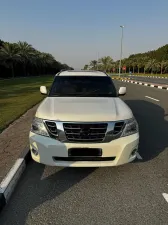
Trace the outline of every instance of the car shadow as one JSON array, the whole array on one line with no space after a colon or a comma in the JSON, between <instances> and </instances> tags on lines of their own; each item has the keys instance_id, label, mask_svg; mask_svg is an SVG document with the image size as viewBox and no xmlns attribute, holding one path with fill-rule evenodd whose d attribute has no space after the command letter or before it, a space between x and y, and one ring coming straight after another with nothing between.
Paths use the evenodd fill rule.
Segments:
<instances>
[{"instance_id":1,"label":"car shadow","mask_svg":"<svg viewBox=\"0 0 168 225\"><path fill-rule=\"evenodd\" d=\"M25 225L28 217L29 213L42 204L46 202L56 198L78 183L85 178L90 174L96 170L96 168L77 168L79 169L74 168L52 167L45 167L44 165L36 163L32 160L28 165L24 174L19 182L15 191L10 200L10 203L6 205L6 206L2 212L0 222L1 225L16 224L20 224ZM49 175L44 173L49 173Z\"/></svg>"},{"instance_id":2,"label":"car shadow","mask_svg":"<svg viewBox=\"0 0 168 225\"><path fill-rule=\"evenodd\" d=\"M142 162L151 160L158 156L160 153L164 151L167 146L168 148L168 121L164 120L167 115L162 107L156 104L154 104L148 101L142 100L125 100L125 102L131 109L139 125L140 136L139 153L142 157L143 158Z\"/></svg>"}]
</instances>

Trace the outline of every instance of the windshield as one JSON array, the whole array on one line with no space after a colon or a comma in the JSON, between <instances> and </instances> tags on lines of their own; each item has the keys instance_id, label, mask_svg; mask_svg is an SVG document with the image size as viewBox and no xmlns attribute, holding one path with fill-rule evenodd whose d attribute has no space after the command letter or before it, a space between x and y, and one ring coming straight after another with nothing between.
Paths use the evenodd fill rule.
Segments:
<instances>
[{"instance_id":1,"label":"windshield","mask_svg":"<svg viewBox=\"0 0 168 225\"><path fill-rule=\"evenodd\" d=\"M79 76L56 76L55 78L49 94L50 97L101 97L117 97L117 95L116 90L111 78L107 76Z\"/></svg>"}]
</instances>

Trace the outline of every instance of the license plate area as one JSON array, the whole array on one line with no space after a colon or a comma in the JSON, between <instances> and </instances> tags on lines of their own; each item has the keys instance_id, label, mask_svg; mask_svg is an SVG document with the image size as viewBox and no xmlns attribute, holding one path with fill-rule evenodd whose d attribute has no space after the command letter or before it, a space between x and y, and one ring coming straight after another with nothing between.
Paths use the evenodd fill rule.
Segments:
<instances>
[{"instance_id":1,"label":"license plate area","mask_svg":"<svg viewBox=\"0 0 168 225\"><path fill-rule=\"evenodd\" d=\"M68 149L68 156L71 157L75 157L73 156L78 157L98 157L102 156L102 149L98 148L70 148L72 149Z\"/></svg>"}]
</instances>

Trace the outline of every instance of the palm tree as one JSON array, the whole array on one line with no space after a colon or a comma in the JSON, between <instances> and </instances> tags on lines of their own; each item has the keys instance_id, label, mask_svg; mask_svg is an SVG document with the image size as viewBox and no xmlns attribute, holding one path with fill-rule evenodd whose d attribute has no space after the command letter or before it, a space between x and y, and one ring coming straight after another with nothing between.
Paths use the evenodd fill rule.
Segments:
<instances>
[{"instance_id":1,"label":"palm tree","mask_svg":"<svg viewBox=\"0 0 168 225\"><path fill-rule=\"evenodd\" d=\"M160 63L156 61L156 62L153 66L153 72L155 73L159 73L160 71Z\"/></svg>"},{"instance_id":2,"label":"palm tree","mask_svg":"<svg viewBox=\"0 0 168 225\"><path fill-rule=\"evenodd\" d=\"M128 72L130 73L132 62L131 64L131 60L127 59L126 62L126 67L128 67Z\"/></svg>"},{"instance_id":3,"label":"palm tree","mask_svg":"<svg viewBox=\"0 0 168 225\"><path fill-rule=\"evenodd\" d=\"M34 61L36 53L35 49L29 44L27 42L23 42L19 41L17 44L19 51L19 53L21 57L23 64L24 75L26 75L27 74L26 67L28 63L32 63Z\"/></svg>"},{"instance_id":4,"label":"palm tree","mask_svg":"<svg viewBox=\"0 0 168 225\"><path fill-rule=\"evenodd\" d=\"M40 53L40 58L42 63L46 65L52 65L55 61L55 59L51 54L47 53Z\"/></svg>"},{"instance_id":5,"label":"palm tree","mask_svg":"<svg viewBox=\"0 0 168 225\"><path fill-rule=\"evenodd\" d=\"M85 65L84 68L84 70L88 70L89 65Z\"/></svg>"},{"instance_id":6,"label":"palm tree","mask_svg":"<svg viewBox=\"0 0 168 225\"><path fill-rule=\"evenodd\" d=\"M120 60L117 60L115 63L115 69L116 73L119 73L119 66Z\"/></svg>"},{"instance_id":7,"label":"palm tree","mask_svg":"<svg viewBox=\"0 0 168 225\"><path fill-rule=\"evenodd\" d=\"M135 71L135 69L136 65L137 67L137 62L136 58L132 58L134 59L131 59L131 63L133 70L133 75Z\"/></svg>"},{"instance_id":8,"label":"palm tree","mask_svg":"<svg viewBox=\"0 0 168 225\"><path fill-rule=\"evenodd\" d=\"M98 69L97 68L97 64L98 64L97 60L92 60L90 63L90 68L94 70Z\"/></svg>"},{"instance_id":9,"label":"palm tree","mask_svg":"<svg viewBox=\"0 0 168 225\"><path fill-rule=\"evenodd\" d=\"M37 59L36 62L37 66L41 67L42 68L44 73L45 73L45 68L48 67L52 67L52 66L56 61L54 57L50 54L46 53L38 53ZM66 66L61 65L64 67Z\"/></svg>"},{"instance_id":10,"label":"palm tree","mask_svg":"<svg viewBox=\"0 0 168 225\"><path fill-rule=\"evenodd\" d=\"M146 65L149 63L147 62L151 59L147 56L143 57L141 59L141 66L143 67L143 71L145 75L145 73L147 68Z\"/></svg>"},{"instance_id":11,"label":"palm tree","mask_svg":"<svg viewBox=\"0 0 168 225\"><path fill-rule=\"evenodd\" d=\"M116 64L113 63L109 64L109 65L106 72L112 73L113 71L113 67L114 69L115 65Z\"/></svg>"},{"instance_id":12,"label":"palm tree","mask_svg":"<svg viewBox=\"0 0 168 225\"><path fill-rule=\"evenodd\" d=\"M127 59L125 57L121 62L121 69L123 74L123 67L125 67L127 62ZM126 73L126 69L124 72Z\"/></svg>"},{"instance_id":13,"label":"palm tree","mask_svg":"<svg viewBox=\"0 0 168 225\"><path fill-rule=\"evenodd\" d=\"M168 72L168 60L166 61L165 62L164 69L164 73Z\"/></svg>"},{"instance_id":14,"label":"palm tree","mask_svg":"<svg viewBox=\"0 0 168 225\"><path fill-rule=\"evenodd\" d=\"M4 43L0 38L0 47L2 47Z\"/></svg>"},{"instance_id":15,"label":"palm tree","mask_svg":"<svg viewBox=\"0 0 168 225\"><path fill-rule=\"evenodd\" d=\"M5 64L5 66L10 68L12 73L12 77L14 77L15 76L14 71L14 65L20 61L21 59L19 52L19 50L16 45L16 44L7 43L3 43L2 47L0 48L0 52L1 64L2 62L4 66Z\"/></svg>"},{"instance_id":16,"label":"palm tree","mask_svg":"<svg viewBox=\"0 0 168 225\"><path fill-rule=\"evenodd\" d=\"M167 68L167 61L163 60L160 62L159 61L160 69L160 73L162 74L164 69L165 69L166 66Z\"/></svg>"},{"instance_id":17,"label":"palm tree","mask_svg":"<svg viewBox=\"0 0 168 225\"><path fill-rule=\"evenodd\" d=\"M110 69L112 64L113 64L113 59L109 56L108 56L101 58L99 61L99 62L102 66L103 70L106 72Z\"/></svg>"},{"instance_id":18,"label":"palm tree","mask_svg":"<svg viewBox=\"0 0 168 225\"><path fill-rule=\"evenodd\" d=\"M157 59L150 59L146 65L146 69L147 69L151 71L151 75L155 69L157 61L155 60Z\"/></svg>"},{"instance_id":19,"label":"palm tree","mask_svg":"<svg viewBox=\"0 0 168 225\"><path fill-rule=\"evenodd\" d=\"M137 60L138 74L140 73L140 69L143 65L142 66L143 62L143 59L140 57L138 57Z\"/></svg>"}]
</instances>

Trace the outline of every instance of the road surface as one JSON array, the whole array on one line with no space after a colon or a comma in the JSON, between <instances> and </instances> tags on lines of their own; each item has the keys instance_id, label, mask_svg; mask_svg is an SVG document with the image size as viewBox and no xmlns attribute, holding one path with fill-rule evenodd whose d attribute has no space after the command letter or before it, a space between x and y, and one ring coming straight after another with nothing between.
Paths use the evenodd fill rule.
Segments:
<instances>
[{"instance_id":1,"label":"road surface","mask_svg":"<svg viewBox=\"0 0 168 225\"><path fill-rule=\"evenodd\" d=\"M129 78L130 78L137 81L147 82L151 83L156 84L168 85L168 79L160 78L155 78L145 77L133 76L129 76Z\"/></svg>"},{"instance_id":2,"label":"road surface","mask_svg":"<svg viewBox=\"0 0 168 225\"><path fill-rule=\"evenodd\" d=\"M49 167L38 164L34 162L30 162L8 204L3 211L0 218L0 225L44 225L48 224L57 225L110 225L114 224L118 225L142 225L146 224L150 225L164 225L168 224L168 203L166 199L168 192L168 106L167 102L168 96L168 91L117 81L115 81L116 86L127 86L127 95L123 97L125 101L131 108L138 121L140 129L140 145L138 158L135 162L118 167L104 168L67 168Z\"/></svg>"}]
</instances>

